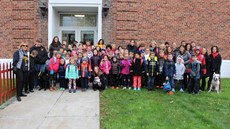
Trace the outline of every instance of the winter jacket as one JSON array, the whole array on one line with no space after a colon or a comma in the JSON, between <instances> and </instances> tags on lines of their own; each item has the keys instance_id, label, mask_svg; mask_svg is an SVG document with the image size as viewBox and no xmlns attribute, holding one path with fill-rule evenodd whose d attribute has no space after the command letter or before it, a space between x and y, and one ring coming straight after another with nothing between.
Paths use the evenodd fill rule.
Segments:
<instances>
[{"instance_id":1,"label":"winter jacket","mask_svg":"<svg viewBox=\"0 0 230 129\"><path fill-rule=\"evenodd\" d=\"M188 73L188 65L190 61L191 55L188 51L186 51L183 53L182 54L179 50L175 55L176 59L175 57L176 60L178 56L182 56L183 58L184 63L185 67L186 68L185 73Z\"/></svg>"},{"instance_id":2,"label":"winter jacket","mask_svg":"<svg viewBox=\"0 0 230 129\"><path fill-rule=\"evenodd\" d=\"M60 59L55 57L54 57L50 59L49 66L49 71L53 70L56 74L57 73L60 65Z\"/></svg>"},{"instance_id":3,"label":"winter jacket","mask_svg":"<svg viewBox=\"0 0 230 129\"><path fill-rule=\"evenodd\" d=\"M133 73L134 76L141 76L143 71L144 71L144 60L142 59L134 59L133 63L132 61L132 66L131 66Z\"/></svg>"},{"instance_id":4,"label":"winter jacket","mask_svg":"<svg viewBox=\"0 0 230 129\"><path fill-rule=\"evenodd\" d=\"M128 46L127 44L127 48L129 52L133 52L134 53L138 52L138 48L135 46L133 46L129 44Z\"/></svg>"},{"instance_id":5,"label":"winter jacket","mask_svg":"<svg viewBox=\"0 0 230 129\"><path fill-rule=\"evenodd\" d=\"M35 58L31 56L30 57L29 61L30 63L30 72L34 72L35 70Z\"/></svg>"},{"instance_id":6,"label":"winter jacket","mask_svg":"<svg viewBox=\"0 0 230 129\"><path fill-rule=\"evenodd\" d=\"M132 64L132 61L127 59L125 59L121 61L120 64L121 70L121 74L129 75L130 73L130 68Z\"/></svg>"},{"instance_id":7,"label":"winter jacket","mask_svg":"<svg viewBox=\"0 0 230 129\"><path fill-rule=\"evenodd\" d=\"M13 55L13 67L16 67L17 69L21 69L23 61L23 58L25 54L26 53L22 51L24 50L20 49L16 51Z\"/></svg>"},{"instance_id":8,"label":"winter jacket","mask_svg":"<svg viewBox=\"0 0 230 129\"><path fill-rule=\"evenodd\" d=\"M146 69L146 73L150 74L148 75L151 76L155 76L155 75L158 71L158 62L154 59L148 58L147 63Z\"/></svg>"},{"instance_id":9,"label":"winter jacket","mask_svg":"<svg viewBox=\"0 0 230 129\"><path fill-rule=\"evenodd\" d=\"M66 67L65 63L64 65L60 64L58 72L59 76L59 78L65 78Z\"/></svg>"},{"instance_id":10,"label":"winter jacket","mask_svg":"<svg viewBox=\"0 0 230 129\"><path fill-rule=\"evenodd\" d=\"M117 74L115 75L120 74L120 64L117 60L117 62L112 62L111 67L112 67L111 70L111 74Z\"/></svg>"},{"instance_id":11,"label":"winter jacket","mask_svg":"<svg viewBox=\"0 0 230 129\"><path fill-rule=\"evenodd\" d=\"M54 50L59 51L60 47L61 47L61 43L59 42L55 43L51 43L51 45L49 47L50 57L54 56L53 55Z\"/></svg>"},{"instance_id":12,"label":"winter jacket","mask_svg":"<svg viewBox=\"0 0 230 129\"><path fill-rule=\"evenodd\" d=\"M189 62L188 68L191 69L190 72L190 77L194 79L200 79L200 76L201 62L197 60L195 61L194 61L190 63Z\"/></svg>"},{"instance_id":13,"label":"winter jacket","mask_svg":"<svg viewBox=\"0 0 230 129\"><path fill-rule=\"evenodd\" d=\"M70 79L78 79L79 77L78 69L76 65L70 64L66 67L66 70L65 75L66 73L65 78Z\"/></svg>"},{"instance_id":14,"label":"winter jacket","mask_svg":"<svg viewBox=\"0 0 230 129\"><path fill-rule=\"evenodd\" d=\"M36 50L38 53L35 59L35 64L45 64L45 63L48 58L48 54L45 48L45 47L42 46L38 47L35 45L32 47L31 46L30 53L34 50Z\"/></svg>"},{"instance_id":15,"label":"winter jacket","mask_svg":"<svg viewBox=\"0 0 230 129\"><path fill-rule=\"evenodd\" d=\"M206 62L205 57L204 55L200 53L200 55L199 53L197 57L198 59L201 63L202 67L202 75L200 76L205 76L207 72L206 66Z\"/></svg>"},{"instance_id":16,"label":"winter jacket","mask_svg":"<svg viewBox=\"0 0 230 129\"><path fill-rule=\"evenodd\" d=\"M101 57L99 56L95 56L95 55L91 57L90 62L91 60L91 65L92 69L96 66L98 66L99 67L101 59Z\"/></svg>"},{"instance_id":17,"label":"winter jacket","mask_svg":"<svg viewBox=\"0 0 230 129\"><path fill-rule=\"evenodd\" d=\"M175 64L176 73L174 79L177 80L183 80L184 79L183 76L185 71L185 67L183 63L182 64L183 60L180 64L178 61L178 58L177 61Z\"/></svg>"},{"instance_id":18,"label":"winter jacket","mask_svg":"<svg viewBox=\"0 0 230 129\"><path fill-rule=\"evenodd\" d=\"M207 71L206 76L207 77L211 76L210 75L210 70L211 62L211 58L207 53L203 56L205 56L206 66Z\"/></svg>"},{"instance_id":19,"label":"winter jacket","mask_svg":"<svg viewBox=\"0 0 230 129\"><path fill-rule=\"evenodd\" d=\"M166 60L165 64L164 65L164 72L166 77L173 77L174 74L176 74L175 64L174 61Z\"/></svg>"},{"instance_id":20,"label":"winter jacket","mask_svg":"<svg viewBox=\"0 0 230 129\"><path fill-rule=\"evenodd\" d=\"M214 58L211 53L210 56L211 62L209 63L211 63L210 67L210 71L213 72L217 73L215 74L220 74L220 70L222 62L222 58L220 54L219 54Z\"/></svg>"},{"instance_id":21,"label":"winter jacket","mask_svg":"<svg viewBox=\"0 0 230 129\"><path fill-rule=\"evenodd\" d=\"M104 61L102 60L100 64L100 68L104 74L109 75L110 69L111 69L111 65L110 61Z\"/></svg>"},{"instance_id":22,"label":"winter jacket","mask_svg":"<svg viewBox=\"0 0 230 129\"><path fill-rule=\"evenodd\" d=\"M165 59L161 57L159 57L158 60L158 70L159 74L164 74L164 69Z\"/></svg>"},{"instance_id":23,"label":"winter jacket","mask_svg":"<svg viewBox=\"0 0 230 129\"><path fill-rule=\"evenodd\" d=\"M87 63L81 63L79 69L78 73L79 71L79 77L87 78L91 76L90 67L91 66Z\"/></svg>"}]
</instances>

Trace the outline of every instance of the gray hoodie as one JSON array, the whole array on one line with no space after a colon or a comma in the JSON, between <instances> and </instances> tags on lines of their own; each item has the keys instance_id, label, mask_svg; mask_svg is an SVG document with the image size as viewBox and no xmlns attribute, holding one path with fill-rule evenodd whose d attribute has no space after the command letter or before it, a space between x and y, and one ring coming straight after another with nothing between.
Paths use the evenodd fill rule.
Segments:
<instances>
[{"instance_id":1,"label":"gray hoodie","mask_svg":"<svg viewBox=\"0 0 230 129\"><path fill-rule=\"evenodd\" d=\"M176 73L174 79L177 80L183 80L183 76L185 71L185 67L184 63L183 58L182 56L178 56L176 60L175 66L176 68ZM181 63L179 63L178 59L182 60L181 61Z\"/></svg>"}]
</instances>

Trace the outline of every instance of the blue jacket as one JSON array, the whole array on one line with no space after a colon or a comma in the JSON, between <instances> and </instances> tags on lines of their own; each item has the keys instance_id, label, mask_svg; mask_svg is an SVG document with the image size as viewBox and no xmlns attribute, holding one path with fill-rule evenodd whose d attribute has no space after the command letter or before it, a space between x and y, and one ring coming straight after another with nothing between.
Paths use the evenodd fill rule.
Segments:
<instances>
[{"instance_id":1,"label":"blue jacket","mask_svg":"<svg viewBox=\"0 0 230 129\"><path fill-rule=\"evenodd\" d=\"M165 76L168 77L166 76L170 77L174 77L173 76L176 72L175 65L174 61L166 60L165 65L164 63L164 68Z\"/></svg>"},{"instance_id":2,"label":"blue jacket","mask_svg":"<svg viewBox=\"0 0 230 129\"><path fill-rule=\"evenodd\" d=\"M190 77L194 79L200 79L200 75L201 63L198 61L194 61L190 63L188 67L191 69L190 73Z\"/></svg>"},{"instance_id":3,"label":"blue jacket","mask_svg":"<svg viewBox=\"0 0 230 129\"><path fill-rule=\"evenodd\" d=\"M73 65L71 65L71 64L67 66L66 69L66 75L65 75L67 79L78 79L79 77L78 73L79 75L77 66Z\"/></svg>"}]
</instances>

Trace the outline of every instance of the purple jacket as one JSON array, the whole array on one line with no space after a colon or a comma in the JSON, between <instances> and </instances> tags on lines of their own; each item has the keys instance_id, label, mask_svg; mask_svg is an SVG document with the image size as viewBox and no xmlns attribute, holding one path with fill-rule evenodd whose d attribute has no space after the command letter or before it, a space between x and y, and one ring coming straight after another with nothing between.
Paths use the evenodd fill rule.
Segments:
<instances>
[{"instance_id":1,"label":"purple jacket","mask_svg":"<svg viewBox=\"0 0 230 129\"><path fill-rule=\"evenodd\" d=\"M121 74L129 75L130 73L130 68L132 64L132 61L127 59L125 59L120 62L121 70Z\"/></svg>"}]
</instances>

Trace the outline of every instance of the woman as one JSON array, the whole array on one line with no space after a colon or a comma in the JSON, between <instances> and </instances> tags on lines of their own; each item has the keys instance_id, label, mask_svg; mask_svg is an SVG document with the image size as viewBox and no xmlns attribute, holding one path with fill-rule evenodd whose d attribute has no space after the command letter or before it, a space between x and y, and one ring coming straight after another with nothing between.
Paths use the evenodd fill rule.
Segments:
<instances>
[{"instance_id":1,"label":"woman","mask_svg":"<svg viewBox=\"0 0 230 129\"><path fill-rule=\"evenodd\" d=\"M55 36L53 39L53 40L49 48L50 58L54 57L53 56L53 52L54 50L59 51L59 50L61 46L61 44L59 40L58 36Z\"/></svg>"},{"instance_id":2,"label":"woman","mask_svg":"<svg viewBox=\"0 0 230 129\"><path fill-rule=\"evenodd\" d=\"M206 83L206 78L209 77L210 73L210 69L209 71L210 65L210 63L211 59L210 61L210 56L208 55L207 50L204 46L202 49L202 52L201 52L205 59L206 64L205 65L206 70L207 68L206 74L201 77L202 82L201 85L200 90L204 91L203 90L205 89Z\"/></svg>"},{"instance_id":3,"label":"woman","mask_svg":"<svg viewBox=\"0 0 230 129\"><path fill-rule=\"evenodd\" d=\"M211 54L209 55L210 57L210 64L211 64L209 68L210 73L208 83L208 91L209 89L211 84L211 80L212 82L214 71L216 74L220 74L220 70L222 61L221 55L219 54L219 50L217 46L213 46L212 48L211 46Z\"/></svg>"},{"instance_id":4,"label":"woman","mask_svg":"<svg viewBox=\"0 0 230 129\"><path fill-rule=\"evenodd\" d=\"M183 78L184 78L183 82L183 86L185 86L182 88L186 89L188 84L188 74L189 76L188 71L188 65L190 61L191 55L188 51L185 50L185 46L183 45L182 45L179 47L179 51L175 54L175 58L176 60L178 56L182 56L182 57L184 61L185 69L186 67L185 72Z\"/></svg>"},{"instance_id":5,"label":"woman","mask_svg":"<svg viewBox=\"0 0 230 129\"><path fill-rule=\"evenodd\" d=\"M193 56L193 49L191 44L189 43L188 42L185 46L185 50L189 52L191 56L192 54Z\"/></svg>"},{"instance_id":6,"label":"woman","mask_svg":"<svg viewBox=\"0 0 230 129\"><path fill-rule=\"evenodd\" d=\"M28 49L28 45L25 43L23 41L19 47L19 50L16 51L13 56L13 70L16 75L16 93L17 101L21 101L21 97L25 97L28 96L22 93L23 87L23 86L25 83L28 84L26 78L27 80L28 72L28 57L27 53Z\"/></svg>"},{"instance_id":7,"label":"woman","mask_svg":"<svg viewBox=\"0 0 230 129\"><path fill-rule=\"evenodd\" d=\"M92 75L90 79L90 80L93 84L93 89L94 91L98 90L101 91L105 89L105 77L101 70L100 70L98 66L95 66L93 72L92 71Z\"/></svg>"}]
</instances>

